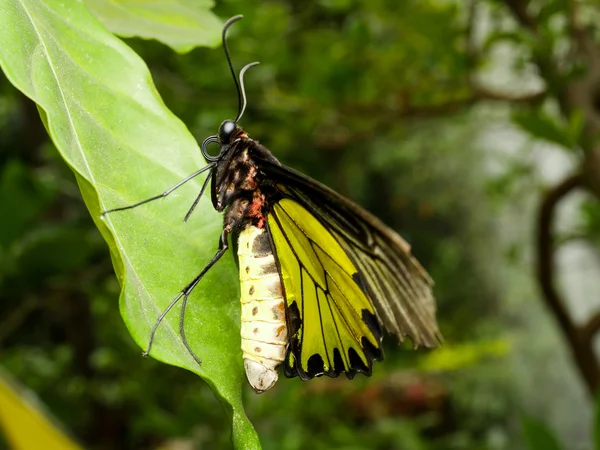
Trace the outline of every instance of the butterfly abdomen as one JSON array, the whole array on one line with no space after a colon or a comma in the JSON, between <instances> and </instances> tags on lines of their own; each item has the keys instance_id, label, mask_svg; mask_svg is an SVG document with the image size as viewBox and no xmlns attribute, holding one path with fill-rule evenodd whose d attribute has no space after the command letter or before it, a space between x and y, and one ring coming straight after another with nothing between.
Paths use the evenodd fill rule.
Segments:
<instances>
[{"instance_id":1,"label":"butterfly abdomen","mask_svg":"<svg viewBox=\"0 0 600 450\"><path fill-rule=\"evenodd\" d=\"M241 291L241 327L242 347L245 369L250 384L258 392L263 392L271 388L277 380L277 367L284 360L288 338L288 332L286 324L284 299L281 280L274 256L269 237L265 229L250 225L240 232L238 240L238 251Z\"/></svg>"}]
</instances>

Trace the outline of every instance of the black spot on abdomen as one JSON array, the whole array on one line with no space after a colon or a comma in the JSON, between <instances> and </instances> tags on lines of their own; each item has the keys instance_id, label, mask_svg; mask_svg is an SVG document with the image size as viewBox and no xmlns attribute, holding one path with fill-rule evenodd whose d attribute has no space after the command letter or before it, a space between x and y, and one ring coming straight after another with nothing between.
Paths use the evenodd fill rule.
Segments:
<instances>
[{"instance_id":1,"label":"black spot on abdomen","mask_svg":"<svg viewBox=\"0 0 600 450\"><path fill-rule=\"evenodd\" d=\"M252 249L251 248L252 254L256 257L262 257L270 255L274 252L271 247L270 239L267 233L262 233L257 236L253 242Z\"/></svg>"}]
</instances>

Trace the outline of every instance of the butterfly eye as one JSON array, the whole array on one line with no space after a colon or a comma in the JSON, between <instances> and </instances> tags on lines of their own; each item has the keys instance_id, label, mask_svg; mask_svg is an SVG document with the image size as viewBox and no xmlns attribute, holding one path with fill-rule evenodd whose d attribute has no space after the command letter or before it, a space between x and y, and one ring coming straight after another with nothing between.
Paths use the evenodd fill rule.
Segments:
<instances>
[{"instance_id":1,"label":"butterfly eye","mask_svg":"<svg viewBox=\"0 0 600 450\"><path fill-rule=\"evenodd\" d=\"M228 145L236 128L236 123L231 120L226 120L220 125L218 133L221 145Z\"/></svg>"}]
</instances>

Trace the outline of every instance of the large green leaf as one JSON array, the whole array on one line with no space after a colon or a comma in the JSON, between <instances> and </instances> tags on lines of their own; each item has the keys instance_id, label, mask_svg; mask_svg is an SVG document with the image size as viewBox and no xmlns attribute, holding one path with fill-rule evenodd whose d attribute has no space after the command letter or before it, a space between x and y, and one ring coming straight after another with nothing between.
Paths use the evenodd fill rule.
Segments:
<instances>
[{"instance_id":1,"label":"large green leaf","mask_svg":"<svg viewBox=\"0 0 600 450\"><path fill-rule=\"evenodd\" d=\"M20 90L37 103L52 140L74 172L92 216L109 245L117 274L123 288L120 303L122 315L134 339L142 348L146 347L150 330L157 317L178 291L198 273L215 252L222 221L205 199L187 224L181 220L200 187L198 181L189 183L166 199L130 211L109 215L104 221L100 217L101 210L134 202L160 192L203 165L197 144L183 124L169 112L156 92L145 64L134 52L106 30L87 9L83 1L37 0L0 0L0 35L4 38L0 50L0 63L8 79ZM151 355L159 360L196 372L206 380L221 400L232 422L234 444L240 448L259 447L257 436L242 408L241 389L243 381L239 331L238 285L231 256L219 262L191 296L186 323L190 344L204 362L200 367L184 348L179 333L177 308L170 314L159 329Z\"/></svg>"},{"instance_id":2,"label":"large green leaf","mask_svg":"<svg viewBox=\"0 0 600 450\"><path fill-rule=\"evenodd\" d=\"M222 23L210 10L213 6L213 0L133 0L85 0L91 10L109 30L123 37L139 37L159 40L180 53L188 52L197 46L216 46L220 41Z\"/></svg>"},{"instance_id":3,"label":"large green leaf","mask_svg":"<svg viewBox=\"0 0 600 450\"><path fill-rule=\"evenodd\" d=\"M540 110L524 110L514 113L512 118L513 122L537 139L545 140L552 143L562 146L568 149L573 149L577 144L575 137L571 133L569 128L562 125L553 117Z\"/></svg>"}]
</instances>

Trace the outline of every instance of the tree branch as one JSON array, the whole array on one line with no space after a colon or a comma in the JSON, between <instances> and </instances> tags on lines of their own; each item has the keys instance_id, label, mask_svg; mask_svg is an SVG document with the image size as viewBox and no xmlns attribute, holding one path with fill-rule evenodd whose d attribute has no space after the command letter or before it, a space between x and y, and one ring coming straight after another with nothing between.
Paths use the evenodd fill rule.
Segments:
<instances>
[{"instance_id":1,"label":"tree branch","mask_svg":"<svg viewBox=\"0 0 600 450\"><path fill-rule=\"evenodd\" d=\"M579 25L578 20L578 7L577 0L567 0L566 5L566 13L568 29L574 41L578 43L581 46L585 46L586 34L585 30Z\"/></svg>"},{"instance_id":2,"label":"tree branch","mask_svg":"<svg viewBox=\"0 0 600 450\"><path fill-rule=\"evenodd\" d=\"M529 94L519 95L515 95L493 91L476 85L472 86L472 93L466 97L448 101L426 105L415 105L407 104L394 113L379 105L347 104L340 108L341 113L349 115L354 114L369 115L385 113L387 115L393 114L398 118L419 118L436 117L449 114L454 113L472 106L477 102L486 101L492 101L525 104L532 104L540 101L545 97L546 92L542 91Z\"/></svg>"},{"instance_id":3,"label":"tree branch","mask_svg":"<svg viewBox=\"0 0 600 450\"><path fill-rule=\"evenodd\" d=\"M476 68L478 61L478 53L475 38L475 26L477 19L477 0L470 0L467 12L467 19L465 33L465 43L467 58L467 64L469 75Z\"/></svg>"},{"instance_id":4,"label":"tree branch","mask_svg":"<svg viewBox=\"0 0 600 450\"><path fill-rule=\"evenodd\" d=\"M537 65L541 77L545 80L548 91L553 92L562 113L568 119L571 115L571 108L567 101L567 96L565 90L560 87L562 78L560 71L559 66L553 58L552 51L547 51L543 53L534 50L533 57L533 61ZM530 14L527 8L528 0L504 0L504 2L512 14L517 23L530 32L538 44L540 48L545 48L545 45L539 45L540 44L550 44L550 42L544 42L547 38L542 35L538 32L538 25L534 16Z\"/></svg>"},{"instance_id":5,"label":"tree branch","mask_svg":"<svg viewBox=\"0 0 600 450\"><path fill-rule=\"evenodd\" d=\"M477 0L471 0L468 7L467 14L467 19L465 35L465 44L467 55L468 73L467 78L467 82L474 96L474 101L479 100L503 101L512 103L531 104L538 103L545 98L546 94L545 90L534 93L526 94L514 94L498 92L481 86L475 79L474 74L480 62L481 56L478 50L475 35L475 25L478 21L477 12ZM507 2L511 4L521 19L527 23L533 23L524 6L519 1L511 0Z\"/></svg>"},{"instance_id":6,"label":"tree branch","mask_svg":"<svg viewBox=\"0 0 600 450\"><path fill-rule=\"evenodd\" d=\"M561 200L576 188L586 187L585 179L583 173L578 173L569 177L546 193L544 197L539 211L538 222L537 247L537 272L538 280L545 302L554 315L568 342L573 357L590 393L594 396L600 384L600 366L591 344L591 340L586 333L578 328L567 311L564 302L557 290L555 284L554 257L554 242L552 234L552 226L556 207ZM596 321L588 327L583 327L589 333L592 328L596 326Z\"/></svg>"},{"instance_id":7,"label":"tree branch","mask_svg":"<svg viewBox=\"0 0 600 450\"><path fill-rule=\"evenodd\" d=\"M598 312L590 318L585 325L582 326L580 331L581 339L589 345L592 345L592 340L597 332L600 331L600 312Z\"/></svg>"},{"instance_id":8,"label":"tree branch","mask_svg":"<svg viewBox=\"0 0 600 450\"><path fill-rule=\"evenodd\" d=\"M476 96L480 100L488 100L524 104L533 104L538 103L544 99L547 94L545 90L526 94L512 94L495 91L489 89L472 83L472 88Z\"/></svg>"}]
</instances>

